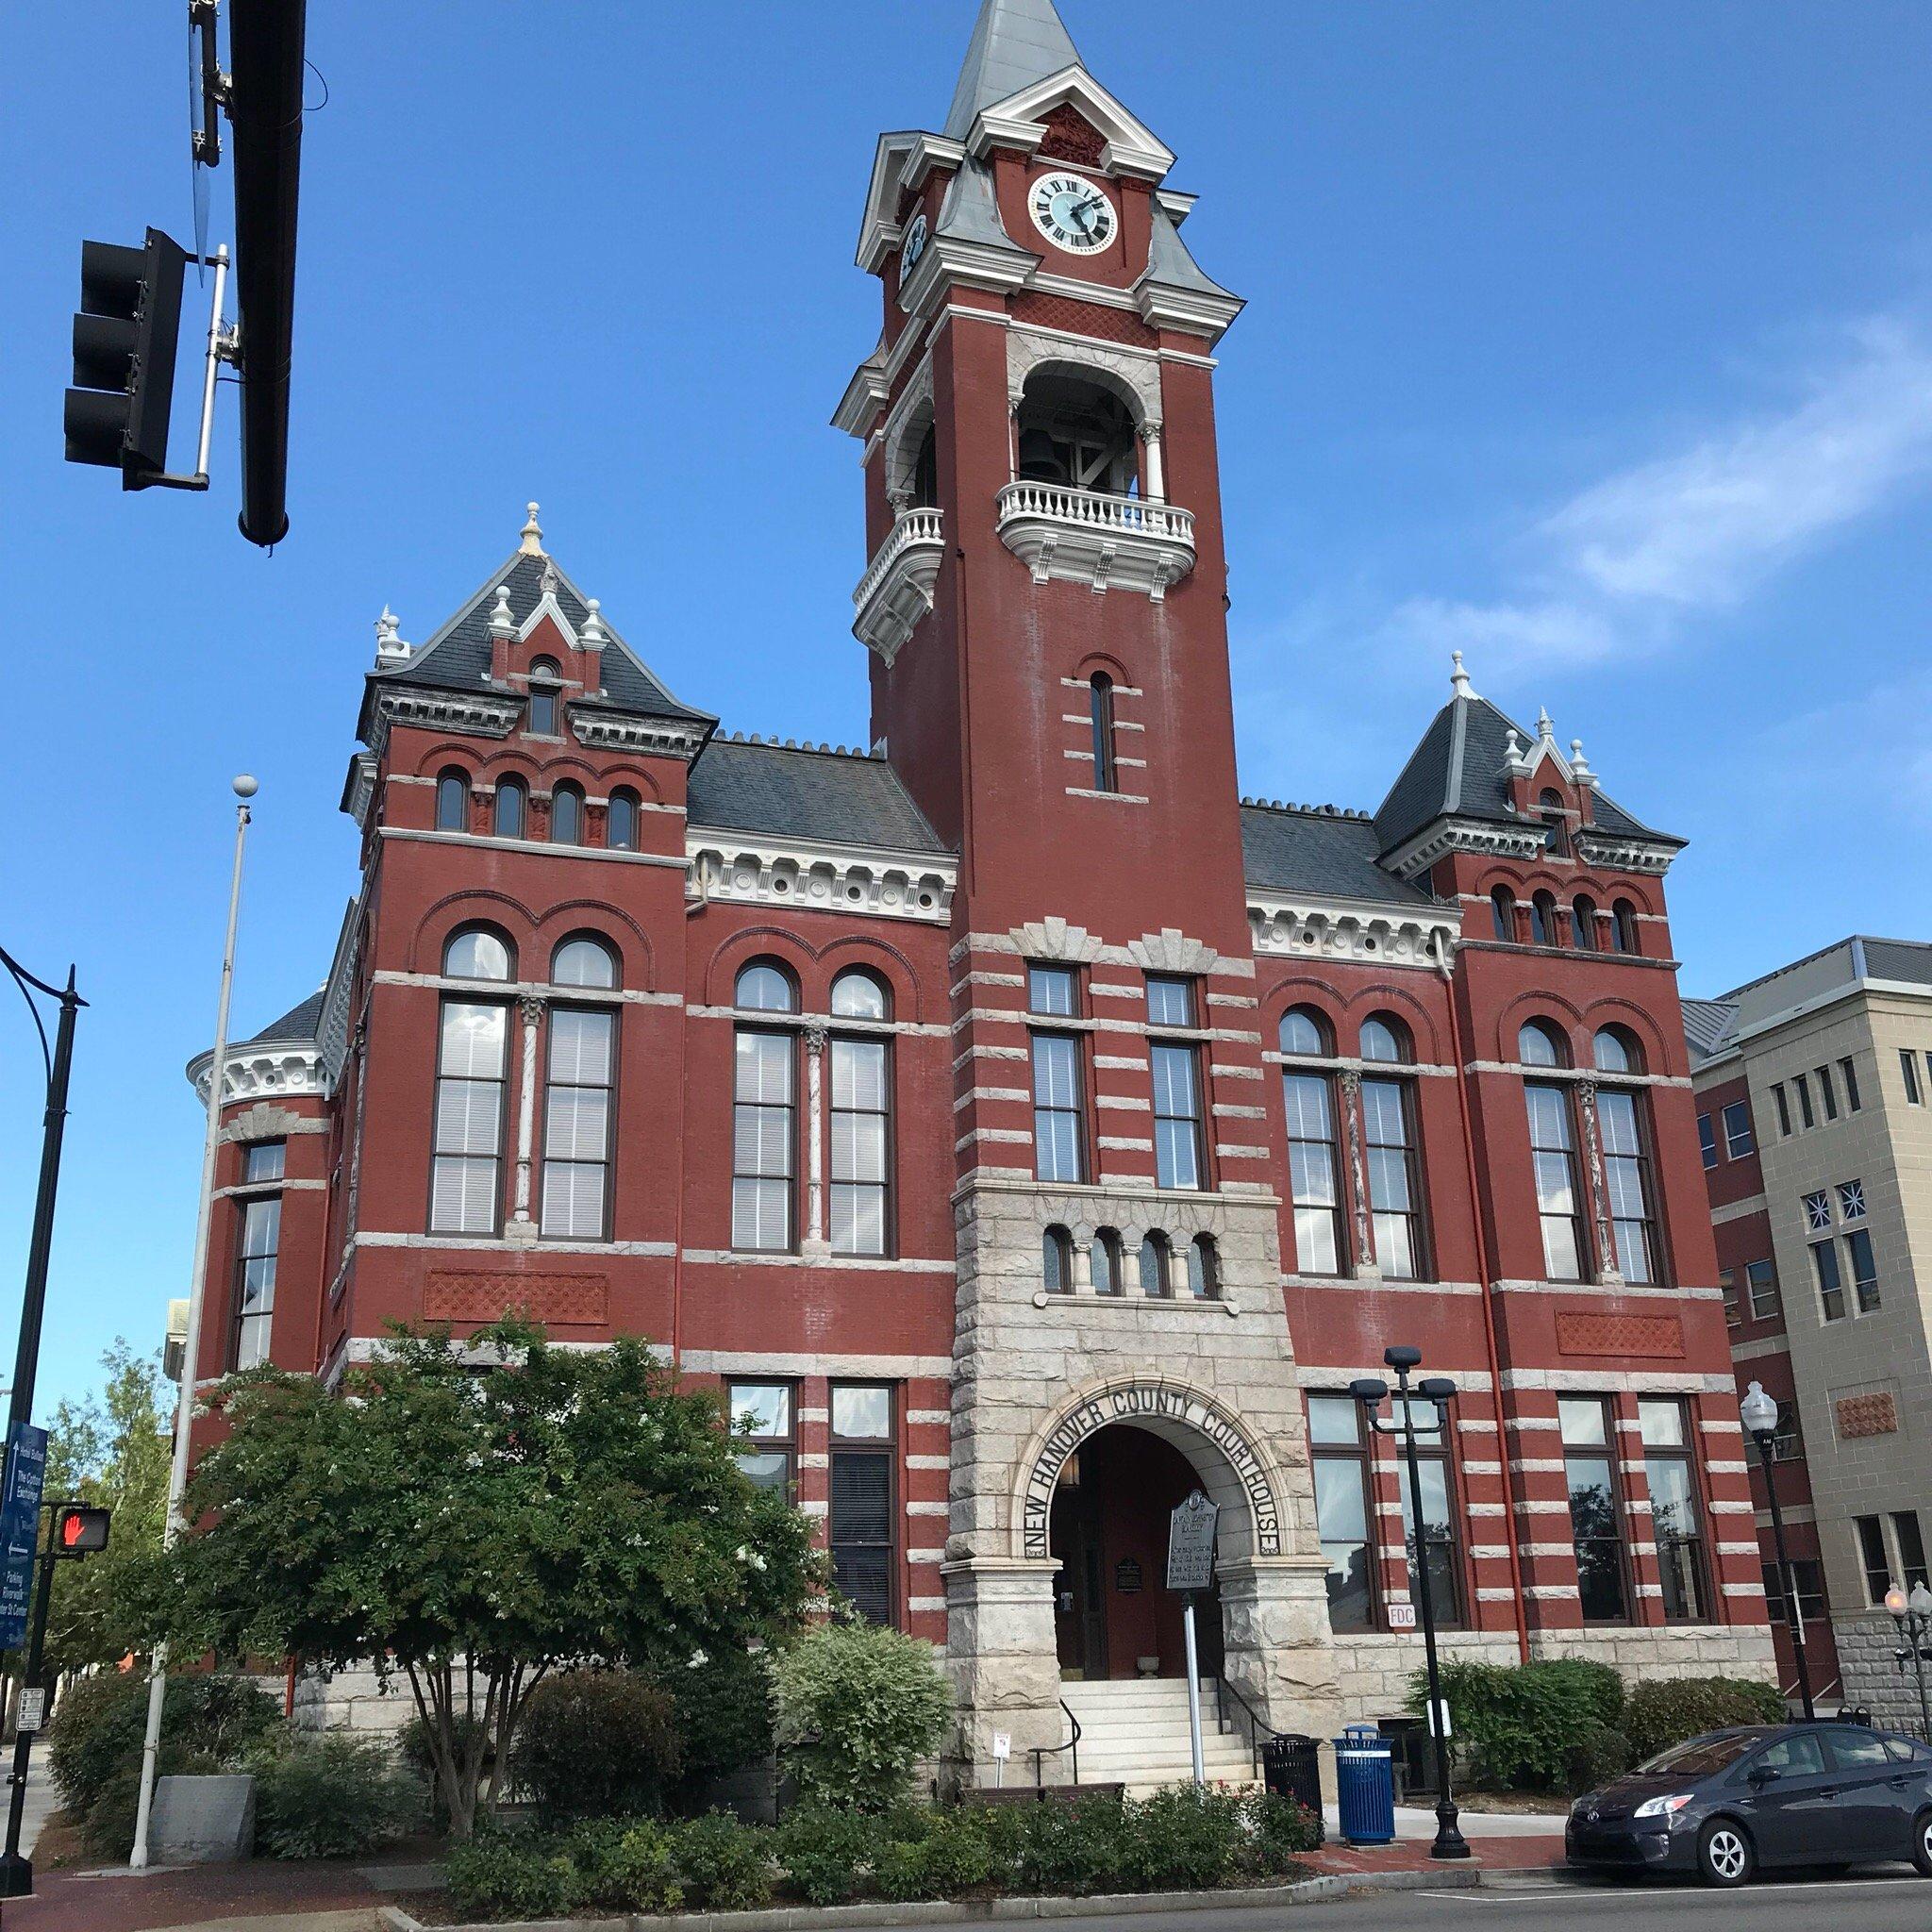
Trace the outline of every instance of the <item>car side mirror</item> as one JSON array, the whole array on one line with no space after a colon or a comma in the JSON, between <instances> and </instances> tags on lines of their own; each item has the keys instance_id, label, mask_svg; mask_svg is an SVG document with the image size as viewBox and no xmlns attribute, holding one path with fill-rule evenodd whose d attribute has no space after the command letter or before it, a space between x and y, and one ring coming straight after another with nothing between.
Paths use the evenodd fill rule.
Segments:
<instances>
[{"instance_id":1,"label":"car side mirror","mask_svg":"<svg viewBox=\"0 0 1932 1932\"><path fill-rule=\"evenodd\" d=\"M1779 1779L1782 1774L1775 1768L1767 1766L1761 1766L1751 1770L1748 1780L1753 1787L1761 1788Z\"/></svg>"}]
</instances>

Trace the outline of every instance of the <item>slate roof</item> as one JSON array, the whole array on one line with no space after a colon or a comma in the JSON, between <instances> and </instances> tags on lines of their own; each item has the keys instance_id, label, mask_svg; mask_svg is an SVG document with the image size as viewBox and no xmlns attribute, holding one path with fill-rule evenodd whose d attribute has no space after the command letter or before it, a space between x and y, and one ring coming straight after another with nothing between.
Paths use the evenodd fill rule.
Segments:
<instances>
[{"instance_id":1,"label":"slate roof","mask_svg":"<svg viewBox=\"0 0 1932 1932\"><path fill-rule=\"evenodd\" d=\"M1524 823L1510 807L1505 764L1511 729L1525 751L1535 746L1539 735L1517 724L1490 701L1473 694L1456 696L1437 713L1374 818L1382 853L1391 852L1441 817L1453 816L1513 824ZM1646 826L1599 790L1595 800L1594 827L1675 846L1685 841Z\"/></svg>"},{"instance_id":2,"label":"slate roof","mask_svg":"<svg viewBox=\"0 0 1932 1932\"><path fill-rule=\"evenodd\" d=\"M1379 842L1374 823L1363 815L1323 809L1242 805L1240 815L1246 882L1259 889L1411 905L1433 905L1433 895L1386 871L1378 862Z\"/></svg>"},{"instance_id":3,"label":"slate roof","mask_svg":"<svg viewBox=\"0 0 1932 1932\"><path fill-rule=\"evenodd\" d=\"M814 751L797 747L713 737L695 760L688 786L688 824L838 843L879 846L941 855L950 851L930 827L891 765L881 758Z\"/></svg>"},{"instance_id":4,"label":"slate roof","mask_svg":"<svg viewBox=\"0 0 1932 1932\"><path fill-rule=\"evenodd\" d=\"M1080 64L1080 58L1051 0L983 0L943 128L946 138L963 141L982 110L1066 68Z\"/></svg>"},{"instance_id":5,"label":"slate roof","mask_svg":"<svg viewBox=\"0 0 1932 1932\"><path fill-rule=\"evenodd\" d=\"M587 614L586 599L574 582L547 555L519 551L511 556L402 667L372 673L372 687L398 684L473 691L488 689L491 651L489 625L498 585L508 585L511 616L520 626L541 599L545 573L553 573L555 598L574 629L581 627ZM717 720L678 701L616 632L608 614L599 610L609 640L603 652L604 705L625 713L712 725ZM596 698L582 698L573 702L596 706Z\"/></svg>"},{"instance_id":6,"label":"slate roof","mask_svg":"<svg viewBox=\"0 0 1932 1932\"><path fill-rule=\"evenodd\" d=\"M1687 999L1682 1000L1683 1024L1692 1065L1696 1066L1724 1051L1735 1040L1739 1016L1737 1006L1726 1000Z\"/></svg>"},{"instance_id":7,"label":"slate roof","mask_svg":"<svg viewBox=\"0 0 1932 1932\"><path fill-rule=\"evenodd\" d=\"M1157 197L1150 201L1152 232L1148 263L1142 279L1147 283L1228 300L1240 300L1206 274L1193 258L1172 217Z\"/></svg>"},{"instance_id":8,"label":"slate roof","mask_svg":"<svg viewBox=\"0 0 1932 1932\"><path fill-rule=\"evenodd\" d=\"M268 1026L239 1044L246 1045L315 1041L318 1037L325 998L325 989L319 990Z\"/></svg>"}]
</instances>

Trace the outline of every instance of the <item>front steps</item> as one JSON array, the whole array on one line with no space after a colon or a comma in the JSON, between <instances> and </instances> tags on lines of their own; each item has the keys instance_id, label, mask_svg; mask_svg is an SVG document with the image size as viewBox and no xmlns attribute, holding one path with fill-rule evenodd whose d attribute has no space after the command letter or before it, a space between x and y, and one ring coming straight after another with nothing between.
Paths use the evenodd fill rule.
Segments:
<instances>
[{"instance_id":1,"label":"front steps","mask_svg":"<svg viewBox=\"0 0 1932 1932\"><path fill-rule=\"evenodd\" d=\"M1083 1785L1122 1782L1131 1796L1144 1796L1162 1786L1192 1779L1186 1680L1177 1678L1062 1681L1059 1696L1079 1722L1078 1781ZM1217 1730L1213 1681L1205 1678L1201 1686L1204 1771L1208 1781L1245 1786L1255 1783L1253 1756L1244 1733ZM1049 1781L1073 1782L1071 1752L1046 1761Z\"/></svg>"}]
</instances>

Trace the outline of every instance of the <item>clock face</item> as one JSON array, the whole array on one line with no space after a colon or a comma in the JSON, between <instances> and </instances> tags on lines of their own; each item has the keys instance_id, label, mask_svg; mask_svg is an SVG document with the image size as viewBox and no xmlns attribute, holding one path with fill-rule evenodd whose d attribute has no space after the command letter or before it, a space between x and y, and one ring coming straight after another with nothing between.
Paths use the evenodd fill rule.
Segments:
<instances>
[{"instance_id":1,"label":"clock face","mask_svg":"<svg viewBox=\"0 0 1932 1932\"><path fill-rule=\"evenodd\" d=\"M1118 213L1103 190L1088 179L1069 173L1058 172L1042 175L1032 184L1027 203L1036 226L1055 246L1073 254L1087 255L1098 252L1114 240L1118 227Z\"/></svg>"},{"instance_id":2,"label":"clock face","mask_svg":"<svg viewBox=\"0 0 1932 1932\"><path fill-rule=\"evenodd\" d=\"M925 215L923 210L914 217L906 232L901 252L899 276L901 287L910 275L924 252L928 238L928 226Z\"/></svg>"}]
</instances>

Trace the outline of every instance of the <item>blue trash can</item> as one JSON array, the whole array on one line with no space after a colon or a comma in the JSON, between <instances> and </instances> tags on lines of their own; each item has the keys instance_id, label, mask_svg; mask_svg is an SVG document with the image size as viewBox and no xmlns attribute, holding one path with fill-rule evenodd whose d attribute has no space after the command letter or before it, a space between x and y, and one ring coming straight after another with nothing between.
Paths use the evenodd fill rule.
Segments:
<instances>
[{"instance_id":1,"label":"blue trash can","mask_svg":"<svg viewBox=\"0 0 1932 1932\"><path fill-rule=\"evenodd\" d=\"M1372 1725L1349 1725L1335 1744L1341 1836L1353 1845L1377 1845L1391 1842L1395 1837L1392 1755L1391 1741Z\"/></svg>"}]
</instances>

